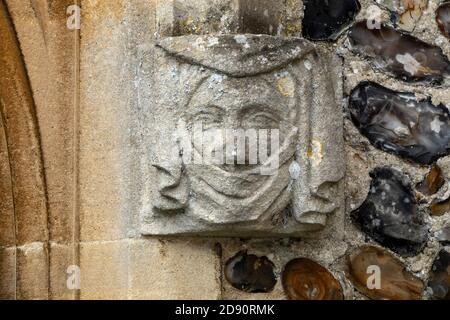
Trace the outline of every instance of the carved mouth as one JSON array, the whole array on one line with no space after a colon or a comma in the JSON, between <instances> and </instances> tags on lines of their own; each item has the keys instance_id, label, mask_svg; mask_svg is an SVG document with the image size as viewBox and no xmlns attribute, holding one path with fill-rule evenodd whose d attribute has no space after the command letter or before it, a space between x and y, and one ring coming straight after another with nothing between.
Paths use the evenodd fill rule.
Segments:
<instances>
[{"instance_id":1,"label":"carved mouth","mask_svg":"<svg viewBox=\"0 0 450 320\"><path fill-rule=\"evenodd\" d=\"M239 199L244 199L249 197L253 194L255 190L259 189L271 176L253 176L254 180L247 179L243 177L238 177L234 176L226 179L226 181L222 181L222 179L217 179L214 177L210 177L211 179L200 178L204 183L216 192L221 194Z\"/></svg>"},{"instance_id":2,"label":"carved mouth","mask_svg":"<svg viewBox=\"0 0 450 320\"><path fill-rule=\"evenodd\" d=\"M240 199L248 198L254 195L256 191L278 176L278 170L283 167L292 160L295 154L296 146L296 140L298 129L294 128L287 137L277 152L269 157L264 163L252 165L250 164L216 164L191 166L192 175L201 181L210 188L216 192L223 195Z\"/></svg>"},{"instance_id":3,"label":"carved mouth","mask_svg":"<svg viewBox=\"0 0 450 320\"><path fill-rule=\"evenodd\" d=\"M273 175L265 175L261 174L261 169L265 166L261 165L225 165L225 169L223 165L216 166L218 165L203 166L202 169L197 170L197 177L206 185L216 192L220 194L238 199L243 199L251 197L269 181L271 181L277 177L279 169L284 166L293 159L294 153L284 152L283 161L281 158L280 161L279 166L273 169Z\"/></svg>"}]
</instances>

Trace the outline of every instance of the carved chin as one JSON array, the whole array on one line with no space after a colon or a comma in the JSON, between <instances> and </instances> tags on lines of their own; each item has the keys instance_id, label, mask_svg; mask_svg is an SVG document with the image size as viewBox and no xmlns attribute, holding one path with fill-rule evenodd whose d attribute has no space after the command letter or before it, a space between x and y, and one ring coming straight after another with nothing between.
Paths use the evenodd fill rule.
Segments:
<instances>
[{"instance_id":1,"label":"carved chin","mask_svg":"<svg viewBox=\"0 0 450 320\"><path fill-rule=\"evenodd\" d=\"M204 188L209 189L215 193L224 196L237 199L245 199L254 197L258 191L263 189L280 175L280 170L287 170L286 166L294 157L296 147L295 140L297 133L297 128L290 133L278 152L270 157L265 164L251 165L247 164L243 165L229 165L225 164L217 165L212 164L206 165L187 165L188 170L188 174L191 178L191 187L195 191L196 186L200 185ZM273 167L273 171L269 174L268 168ZM275 157L279 160L274 162ZM270 166L271 163L278 165Z\"/></svg>"},{"instance_id":2,"label":"carved chin","mask_svg":"<svg viewBox=\"0 0 450 320\"><path fill-rule=\"evenodd\" d=\"M210 223L236 223L254 221L259 219L263 216L273 213L282 209L286 206L289 201L289 192L287 189L289 182L288 162L278 169L278 174L269 176L242 174L233 174L214 166L207 168L197 169L195 174L191 175L190 185L191 189L194 193L193 199L189 208L195 216ZM277 205L273 204L277 201Z\"/></svg>"},{"instance_id":3,"label":"carved chin","mask_svg":"<svg viewBox=\"0 0 450 320\"><path fill-rule=\"evenodd\" d=\"M290 200L290 192L288 188L290 181L289 166L294 157L296 148L295 139L297 133L294 129L282 145L279 151L268 159L265 164L257 165L237 165L231 170L224 170L223 165L199 165L191 164L186 166L192 195L188 209L192 215L208 223L219 224L228 224L255 221L264 217L268 217L285 208ZM268 171L269 164L273 164L273 171Z\"/></svg>"},{"instance_id":4,"label":"carved chin","mask_svg":"<svg viewBox=\"0 0 450 320\"><path fill-rule=\"evenodd\" d=\"M221 166L203 166L199 168L194 176L199 180L215 191L226 196L242 199L247 198L253 195L255 190L259 189L271 176L253 175L248 174L247 171L237 170L223 170ZM250 171L254 173L254 170Z\"/></svg>"}]
</instances>

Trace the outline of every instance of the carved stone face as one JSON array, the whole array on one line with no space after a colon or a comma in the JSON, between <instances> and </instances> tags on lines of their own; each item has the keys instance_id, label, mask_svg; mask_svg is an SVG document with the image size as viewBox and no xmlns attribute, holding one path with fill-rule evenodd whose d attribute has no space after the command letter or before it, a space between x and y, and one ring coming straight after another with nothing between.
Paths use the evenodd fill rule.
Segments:
<instances>
[{"instance_id":1,"label":"carved stone face","mask_svg":"<svg viewBox=\"0 0 450 320\"><path fill-rule=\"evenodd\" d=\"M280 76L273 75L242 78L232 78L216 74L204 80L192 96L185 114L186 119L191 123L201 121L206 130L213 128L219 129L226 128L239 129L281 129L280 140L282 140L292 128L297 113L295 107L295 86L294 79L286 73Z\"/></svg>"},{"instance_id":2,"label":"carved stone face","mask_svg":"<svg viewBox=\"0 0 450 320\"><path fill-rule=\"evenodd\" d=\"M266 161L271 161L277 156L276 166L272 175L264 175L258 169L265 164L262 159L258 159L258 163L249 163L249 151L252 147L259 153L259 141L265 137L258 135L257 141L247 141L246 148L233 148L245 153L246 163L227 163L201 165L195 164L188 165L188 175L191 179L192 192L202 195L197 198L196 215L200 215L203 219L231 223L255 219L264 214L269 206L274 203L279 194L271 194L266 191L276 185L278 189L286 188L289 182L287 161L292 160L295 150L297 129L294 125L297 115L297 108L295 96L295 80L286 72L283 73L241 78L235 78L214 74L202 82L190 99L184 117L189 127L193 127L197 122L202 124L204 136L217 135L217 130L221 130L225 138L225 130L252 129L258 134L262 130L278 130L279 136L276 146L272 143L271 136L267 135L267 144L270 157ZM224 156L229 142L220 138L215 140L218 149L222 147ZM201 154L206 142L193 146L194 152ZM215 211L218 215L212 215L209 207L219 204ZM272 152L270 147L277 147ZM285 173L278 173L282 169Z\"/></svg>"},{"instance_id":3,"label":"carved stone face","mask_svg":"<svg viewBox=\"0 0 450 320\"><path fill-rule=\"evenodd\" d=\"M321 229L326 225L328 214L341 207L343 197L339 184L344 172L342 117L335 99L341 100L333 90L332 76L340 73L337 62L329 67L331 61L328 52L322 57L310 42L297 38L286 38L263 35L207 35L165 38L158 42L154 57L142 61L148 62L150 71L157 65L158 72L148 72L144 63L141 103L142 125L146 132L142 163L143 189L142 193L141 230L143 234L237 236L302 236Z\"/></svg>"},{"instance_id":4,"label":"carved stone face","mask_svg":"<svg viewBox=\"0 0 450 320\"><path fill-rule=\"evenodd\" d=\"M201 123L206 135L213 134L218 130L253 130L279 130L279 141L282 145L295 128L295 119L297 114L294 97L295 93L295 86L294 79L285 73L283 76L264 76L245 78L230 78L220 75L214 75L203 81L190 100L184 115L185 120L191 127L196 123ZM244 165L229 164L221 166L224 170L232 172L246 171L255 167L250 164ZM245 159L249 159L248 150Z\"/></svg>"}]
</instances>

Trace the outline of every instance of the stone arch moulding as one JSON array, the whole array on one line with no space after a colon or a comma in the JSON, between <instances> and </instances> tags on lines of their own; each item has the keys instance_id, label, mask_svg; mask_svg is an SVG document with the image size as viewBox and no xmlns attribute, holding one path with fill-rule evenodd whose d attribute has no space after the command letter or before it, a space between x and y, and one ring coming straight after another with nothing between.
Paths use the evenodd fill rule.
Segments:
<instances>
[{"instance_id":1,"label":"stone arch moulding","mask_svg":"<svg viewBox=\"0 0 450 320\"><path fill-rule=\"evenodd\" d=\"M10 168L10 187L13 200L13 217L10 224L2 225L0 232L10 232L14 241L13 245L0 243L0 247L15 247L15 253L15 293L17 298L31 298L38 294L48 292L49 288L30 288L31 291L27 290L26 278L22 284L20 271L31 267L32 259L22 252L30 245L35 246L39 245L42 249L40 253L43 257L45 267L34 271L33 278L48 278L48 217L46 187L39 131L33 96L17 36L5 2L0 0L0 120L4 129L9 165L5 166ZM1 187L0 190L8 190Z\"/></svg>"}]
</instances>

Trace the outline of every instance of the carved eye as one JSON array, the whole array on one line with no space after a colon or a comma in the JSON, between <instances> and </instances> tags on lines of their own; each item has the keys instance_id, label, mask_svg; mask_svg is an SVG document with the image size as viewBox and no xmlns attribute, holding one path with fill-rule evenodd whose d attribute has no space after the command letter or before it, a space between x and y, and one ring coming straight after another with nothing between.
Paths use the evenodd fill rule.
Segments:
<instances>
[{"instance_id":1,"label":"carved eye","mask_svg":"<svg viewBox=\"0 0 450 320\"><path fill-rule=\"evenodd\" d=\"M216 107L208 107L207 110L202 110L196 113L191 117L190 118L190 122L192 123L199 124L201 123L203 127L203 130L207 130L211 128L217 127L218 124L222 123L222 119L223 119L222 113L220 109Z\"/></svg>"},{"instance_id":2,"label":"carved eye","mask_svg":"<svg viewBox=\"0 0 450 320\"><path fill-rule=\"evenodd\" d=\"M280 121L278 117L269 112L264 111L260 111L249 115L245 117L244 116L243 123L242 123L244 128L252 128L269 129L278 128L279 126Z\"/></svg>"}]
</instances>

